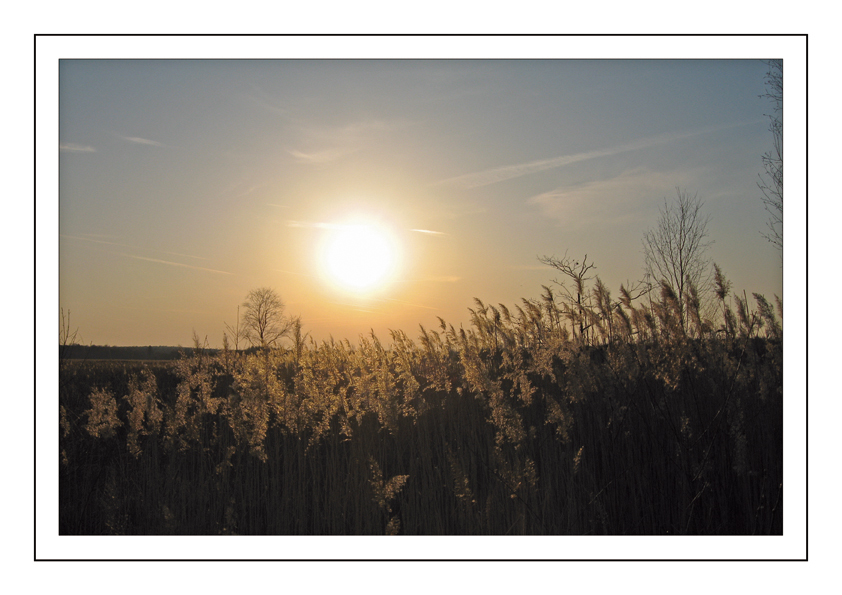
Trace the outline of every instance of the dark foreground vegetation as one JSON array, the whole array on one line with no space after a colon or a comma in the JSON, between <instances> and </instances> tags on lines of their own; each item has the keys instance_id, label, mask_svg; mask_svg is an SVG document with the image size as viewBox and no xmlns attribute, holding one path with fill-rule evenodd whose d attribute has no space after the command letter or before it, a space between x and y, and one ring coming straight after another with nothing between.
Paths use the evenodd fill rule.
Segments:
<instances>
[{"instance_id":1,"label":"dark foreground vegetation","mask_svg":"<svg viewBox=\"0 0 842 595\"><path fill-rule=\"evenodd\" d=\"M60 392L60 534L783 534L782 330L772 307L759 295L753 309L744 297L730 296L720 279L713 317L703 318L694 290L681 302L668 286L638 305L623 288L616 303L600 283L578 304L561 303L548 289L542 300L526 300L512 310L476 302L471 329L422 329L415 341L396 330L385 347L375 336L361 337L359 343L333 342L251 353L193 351L174 362L62 362Z\"/></svg>"}]
</instances>

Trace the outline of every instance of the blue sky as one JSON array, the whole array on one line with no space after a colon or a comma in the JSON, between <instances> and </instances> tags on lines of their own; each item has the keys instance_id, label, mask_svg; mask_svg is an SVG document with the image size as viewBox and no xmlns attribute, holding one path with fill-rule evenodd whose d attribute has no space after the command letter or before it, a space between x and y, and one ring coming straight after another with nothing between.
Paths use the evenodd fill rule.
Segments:
<instances>
[{"instance_id":1,"label":"blue sky","mask_svg":"<svg viewBox=\"0 0 842 595\"><path fill-rule=\"evenodd\" d=\"M710 217L711 256L740 291L782 295L781 255L763 237L766 217L756 183L763 153L772 146L766 117L771 104L763 98L765 65L754 60L130 60L63 60L59 67L60 164L59 243L60 305L71 312L85 342L120 345L190 344L193 329L213 345L221 344L224 321L230 323L249 289L272 286L315 339L355 337L372 329L385 339L390 328L415 334L419 324L435 327L438 315L456 326L467 321L473 298L510 305L539 294L556 276L536 259L542 255L588 256L611 291L643 276L642 236L657 223L658 208L681 187L700 196ZM395 247L397 267L387 283L363 295L342 290L324 276L318 256L331 227L359 216L388 231Z\"/></svg>"}]
</instances>

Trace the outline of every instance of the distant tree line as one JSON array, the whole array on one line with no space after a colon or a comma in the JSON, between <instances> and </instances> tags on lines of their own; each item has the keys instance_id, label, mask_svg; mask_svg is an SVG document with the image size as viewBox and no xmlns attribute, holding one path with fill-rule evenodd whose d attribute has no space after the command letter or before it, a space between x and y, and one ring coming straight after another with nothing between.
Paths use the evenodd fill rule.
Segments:
<instances>
[{"instance_id":1,"label":"distant tree line","mask_svg":"<svg viewBox=\"0 0 842 595\"><path fill-rule=\"evenodd\" d=\"M63 356L68 359L79 359L98 360L102 359L117 360L175 360L180 358L185 349L181 347L167 346L113 346L85 345L73 344L64 347ZM218 350L207 350L214 353Z\"/></svg>"}]
</instances>

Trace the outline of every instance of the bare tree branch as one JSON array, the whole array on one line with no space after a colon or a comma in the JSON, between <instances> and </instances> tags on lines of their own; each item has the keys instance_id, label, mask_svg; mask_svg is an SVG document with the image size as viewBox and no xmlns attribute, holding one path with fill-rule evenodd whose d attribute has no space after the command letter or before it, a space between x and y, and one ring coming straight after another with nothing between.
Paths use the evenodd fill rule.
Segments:
<instances>
[{"instance_id":1,"label":"bare tree branch","mask_svg":"<svg viewBox=\"0 0 842 595\"><path fill-rule=\"evenodd\" d=\"M230 334L234 341L234 347L235 351L240 351L240 340L246 338L245 334L245 330L240 324L240 306L237 306L237 312L236 325L233 327L227 323L223 323L225 327ZM227 336L225 336L226 340Z\"/></svg>"},{"instance_id":2,"label":"bare tree branch","mask_svg":"<svg viewBox=\"0 0 842 595\"><path fill-rule=\"evenodd\" d=\"M646 232L643 239L646 279L652 286L664 280L675 292L678 299L682 326L685 322L684 310L685 300L691 286L695 287L699 296L703 298L709 293L711 281L710 261L707 255L707 251L712 242L708 240L707 226L710 218L702 214L703 203L696 194L691 196L687 191L676 187L677 197L671 204L665 200L656 228Z\"/></svg>"},{"instance_id":3,"label":"bare tree branch","mask_svg":"<svg viewBox=\"0 0 842 595\"><path fill-rule=\"evenodd\" d=\"M766 114L770 121L769 129L773 137L773 148L762 156L764 174L759 174L758 186L763 194L762 200L765 208L770 217L767 222L768 232L763 235L782 252L783 242L783 60L770 60L766 62L769 69L766 75L766 82L767 92L761 96L773 100L773 110L771 114Z\"/></svg>"},{"instance_id":4,"label":"bare tree branch","mask_svg":"<svg viewBox=\"0 0 842 595\"><path fill-rule=\"evenodd\" d=\"M587 253L581 262L567 256L565 251L565 255L561 258L547 256L539 257L541 263L554 268L574 281L574 291L569 290L563 281L554 280L554 282L562 288L565 294L566 300L573 311L568 310L572 325L575 338L578 325L578 336L584 338L586 331L591 324L586 324L585 311L588 305L588 296L585 289L586 282L593 277L587 274L596 266L587 262Z\"/></svg>"}]
</instances>

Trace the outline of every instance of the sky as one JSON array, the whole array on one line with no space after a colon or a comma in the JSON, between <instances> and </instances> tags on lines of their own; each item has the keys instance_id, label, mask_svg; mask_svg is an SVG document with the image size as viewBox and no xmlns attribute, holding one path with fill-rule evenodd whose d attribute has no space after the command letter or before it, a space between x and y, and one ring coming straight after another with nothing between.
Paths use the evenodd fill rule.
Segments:
<instances>
[{"instance_id":1,"label":"sky","mask_svg":"<svg viewBox=\"0 0 842 595\"><path fill-rule=\"evenodd\" d=\"M311 60L63 60L59 64L59 301L83 343L118 345L191 345L193 331L217 348L250 289L272 287L315 340L355 339L373 330L385 342L394 328L416 337L420 326L437 328L439 319L467 327L474 298L510 307L538 295L559 276L538 261L539 256L587 258L612 293L643 277L643 234L657 224L660 209L680 188L700 197L709 216L710 255L740 292L783 295L781 255L764 237L767 217L757 185L762 155L773 147L766 116L772 104L762 97L767 67L759 60Z\"/></svg>"}]
</instances>

